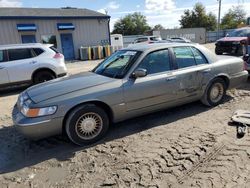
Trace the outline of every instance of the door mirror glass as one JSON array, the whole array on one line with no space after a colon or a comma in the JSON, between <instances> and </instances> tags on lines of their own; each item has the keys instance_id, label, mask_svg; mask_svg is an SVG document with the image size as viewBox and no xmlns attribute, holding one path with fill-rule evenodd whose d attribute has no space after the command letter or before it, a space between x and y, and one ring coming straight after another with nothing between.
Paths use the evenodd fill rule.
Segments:
<instances>
[{"instance_id":1,"label":"door mirror glass","mask_svg":"<svg viewBox=\"0 0 250 188\"><path fill-rule=\"evenodd\" d=\"M228 34L227 32L226 37L229 37L229 33Z\"/></svg>"},{"instance_id":2,"label":"door mirror glass","mask_svg":"<svg viewBox=\"0 0 250 188\"><path fill-rule=\"evenodd\" d=\"M132 74L133 79L134 78L138 78L147 76L147 70L145 69L140 68L136 69Z\"/></svg>"}]
</instances>

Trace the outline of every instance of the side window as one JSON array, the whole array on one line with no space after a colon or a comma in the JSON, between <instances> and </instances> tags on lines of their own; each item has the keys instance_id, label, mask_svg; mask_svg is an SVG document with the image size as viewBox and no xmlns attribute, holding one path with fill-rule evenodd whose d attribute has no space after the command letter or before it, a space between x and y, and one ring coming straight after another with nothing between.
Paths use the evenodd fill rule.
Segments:
<instances>
[{"instance_id":1,"label":"side window","mask_svg":"<svg viewBox=\"0 0 250 188\"><path fill-rule=\"evenodd\" d=\"M33 57L33 55L31 51L31 49L23 48L25 49L9 49L8 52L9 57L9 61L19 60L31 58Z\"/></svg>"},{"instance_id":2,"label":"side window","mask_svg":"<svg viewBox=\"0 0 250 188\"><path fill-rule=\"evenodd\" d=\"M195 59L197 65L203 64L207 64L208 63L206 58L204 56L200 51L193 47L192 48L192 49Z\"/></svg>"},{"instance_id":3,"label":"side window","mask_svg":"<svg viewBox=\"0 0 250 188\"><path fill-rule=\"evenodd\" d=\"M145 38L139 38L138 40L137 38L137 43L145 42L149 39Z\"/></svg>"},{"instance_id":4,"label":"side window","mask_svg":"<svg viewBox=\"0 0 250 188\"><path fill-rule=\"evenodd\" d=\"M2 50L0 50L0 63L3 62L4 62L4 51Z\"/></svg>"},{"instance_id":5,"label":"side window","mask_svg":"<svg viewBox=\"0 0 250 188\"><path fill-rule=\"evenodd\" d=\"M196 64L195 59L190 47L175 47L177 48L173 48L174 54L176 59L176 63L177 63L179 69L188 67L195 66Z\"/></svg>"},{"instance_id":6,"label":"side window","mask_svg":"<svg viewBox=\"0 0 250 188\"><path fill-rule=\"evenodd\" d=\"M167 71L171 70L170 65L170 61L169 54L168 50L159 50L161 51L156 51L151 53L144 58L140 64L138 68L141 68L146 69L148 74L153 74Z\"/></svg>"},{"instance_id":7,"label":"side window","mask_svg":"<svg viewBox=\"0 0 250 188\"><path fill-rule=\"evenodd\" d=\"M34 51L36 56L42 55L41 54L45 51L39 48L33 48L33 52Z\"/></svg>"}]
</instances>

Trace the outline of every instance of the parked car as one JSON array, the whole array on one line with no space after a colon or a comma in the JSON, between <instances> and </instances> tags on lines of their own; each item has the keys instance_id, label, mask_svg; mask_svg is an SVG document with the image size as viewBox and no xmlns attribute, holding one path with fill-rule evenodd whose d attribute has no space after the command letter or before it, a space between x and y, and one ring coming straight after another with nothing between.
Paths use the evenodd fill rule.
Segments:
<instances>
[{"instance_id":1,"label":"parked car","mask_svg":"<svg viewBox=\"0 0 250 188\"><path fill-rule=\"evenodd\" d=\"M24 44L2 45L0 47L0 88L12 85L17 85L22 83L32 84L36 84L56 78L61 77L66 75L67 71L64 60L64 56L57 51L52 45L48 45L42 44L36 43L38 44Z\"/></svg>"},{"instance_id":2,"label":"parked car","mask_svg":"<svg viewBox=\"0 0 250 188\"><path fill-rule=\"evenodd\" d=\"M182 43L191 43L191 40L181 37L174 37L172 38L169 39L173 42Z\"/></svg>"},{"instance_id":3,"label":"parked car","mask_svg":"<svg viewBox=\"0 0 250 188\"><path fill-rule=\"evenodd\" d=\"M143 36L145 37L140 37L135 40L133 44L139 44L137 43L143 44L141 43L145 44L149 44L157 42L163 40L159 37L155 36Z\"/></svg>"},{"instance_id":4,"label":"parked car","mask_svg":"<svg viewBox=\"0 0 250 188\"><path fill-rule=\"evenodd\" d=\"M247 80L248 74L244 69L244 64L242 59L235 57L231 57L223 56L219 58L214 54L204 47L197 44L165 43L167 44L136 45L116 52L96 67L93 71L54 80L29 88L20 95L12 113L14 123L17 129L26 136L33 139L39 139L65 132L72 142L79 145L88 144L95 142L103 137L109 128L109 124L119 122L134 117L195 101L200 100L206 105L211 106L216 106L222 102L227 89L236 87Z\"/></svg>"},{"instance_id":5,"label":"parked car","mask_svg":"<svg viewBox=\"0 0 250 188\"><path fill-rule=\"evenodd\" d=\"M250 27L245 27L243 28L237 29L223 38L218 40L215 44L216 45L215 52L217 55L221 55L224 53L226 53L239 56L245 55L248 51L248 45L250 45Z\"/></svg>"}]
</instances>

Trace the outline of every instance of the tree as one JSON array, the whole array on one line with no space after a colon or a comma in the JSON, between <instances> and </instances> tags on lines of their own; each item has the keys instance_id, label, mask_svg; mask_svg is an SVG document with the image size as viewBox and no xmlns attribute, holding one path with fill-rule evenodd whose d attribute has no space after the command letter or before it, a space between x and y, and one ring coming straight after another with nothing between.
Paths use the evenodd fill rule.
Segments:
<instances>
[{"instance_id":1,"label":"tree","mask_svg":"<svg viewBox=\"0 0 250 188\"><path fill-rule=\"evenodd\" d=\"M246 22L246 12L243 7L239 5L240 6L233 7L233 8L228 10L228 11L223 17L221 23L221 28L224 29L230 29L237 28L237 26L241 24Z\"/></svg>"},{"instance_id":2,"label":"tree","mask_svg":"<svg viewBox=\"0 0 250 188\"><path fill-rule=\"evenodd\" d=\"M161 30L166 29L160 24L158 24L154 26L153 29L154 30Z\"/></svg>"},{"instance_id":3,"label":"tree","mask_svg":"<svg viewBox=\"0 0 250 188\"><path fill-rule=\"evenodd\" d=\"M143 34L147 31L151 29L150 28L147 23L146 17L140 13L136 12L136 13L126 15L124 18L120 18L114 25L114 29L112 33L115 34L132 35L138 35Z\"/></svg>"},{"instance_id":4,"label":"tree","mask_svg":"<svg viewBox=\"0 0 250 188\"><path fill-rule=\"evenodd\" d=\"M185 10L183 15L181 17L180 22L181 28L190 28L203 27L207 29L208 30L212 30L212 31L216 29L216 23L217 25L216 17L213 13L209 12L207 15L204 5L200 3L196 3L193 9L194 10Z\"/></svg>"}]
</instances>

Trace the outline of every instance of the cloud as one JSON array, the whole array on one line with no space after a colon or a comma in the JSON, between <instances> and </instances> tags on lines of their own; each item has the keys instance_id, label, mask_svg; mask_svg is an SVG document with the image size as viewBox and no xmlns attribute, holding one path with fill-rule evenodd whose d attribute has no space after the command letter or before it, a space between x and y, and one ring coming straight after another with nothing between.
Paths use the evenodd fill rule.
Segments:
<instances>
[{"instance_id":1,"label":"cloud","mask_svg":"<svg viewBox=\"0 0 250 188\"><path fill-rule=\"evenodd\" d=\"M19 0L0 0L0 7L21 7L22 6L22 2Z\"/></svg>"},{"instance_id":2,"label":"cloud","mask_svg":"<svg viewBox=\"0 0 250 188\"><path fill-rule=\"evenodd\" d=\"M116 3L118 2L112 1L108 3L106 7L106 8L114 10L119 8L120 6L120 4Z\"/></svg>"},{"instance_id":3,"label":"cloud","mask_svg":"<svg viewBox=\"0 0 250 188\"><path fill-rule=\"evenodd\" d=\"M108 10L114 10L119 9L120 6L121 5L114 1L109 2L105 7L104 7L98 10L97 11L101 13L105 14L109 12Z\"/></svg>"},{"instance_id":4,"label":"cloud","mask_svg":"<svg viewBox=\"0 0 250 188\"><path fill-rule=\"evenodd\" d=\"M145 3L146 11L150 13L150 12L153 13L163 13L170 12L176 8L174 0L145 0Z\"/></svg>"}]
</instances>

